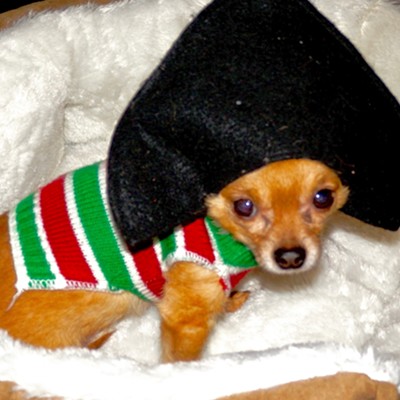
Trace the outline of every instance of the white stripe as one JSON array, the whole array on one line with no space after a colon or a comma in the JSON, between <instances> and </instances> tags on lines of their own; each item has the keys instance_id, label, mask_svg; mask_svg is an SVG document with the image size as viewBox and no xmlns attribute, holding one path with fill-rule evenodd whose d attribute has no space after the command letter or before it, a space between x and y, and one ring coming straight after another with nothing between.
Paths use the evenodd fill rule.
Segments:
<instances>
[{"instance_id":1,"label":"white stripe","mask_svg":"<svg viewBox=\"0 0 400 400\"><path fill-rule=\"evenodd\" d=\"M214 238L213 233L206 220L205 224L215 257L214 268L217 273L224 282L227 288L227 291L231 291L230 276L231 275L229 269L230 269L224 262L219 252L215 237Z\"/></svg>"},{"instance_id":2,"label":"white stripe","mask_svg":"<svg viewBox=\"0 0 400 400\"><path fill-rule=\"evenodd\" d=\"M23 290L27 289L30 279L27 273L27 270L25 266L25 262L20 242L17 228L16 213L16 208L10 212L8 217L9 227L9 232L12 254L15 271L17 279L15 284L17 292L15 296L18 296Z\"/></svg>"},{"instance_id":3,"label":"white stripe","mask_svg":"<svg viewBox=\"0 0 400 400\"><path fill-rule=\"evenodd\" d=\"M165 273L171 265L169 261L171 257L175 257L178 251L179 245L177 241L176 242L176 247L175 251L171 254L169 254L167 258L164 261L162 258L162 251L161 244L159 239L158 239L154 241L156 244L154 247L158 258L160 267L164 275ZM179 228L176 228L173 233L175 236L175 234Z\"/></svg>"},{"instance_id":4,"label":"white stripe","mask_svg":"<svg viewBox=\"0 0 400 400\"><path fill-rule=\"evenodd\" d=\"M210 270L215 270L214 265L210 261L196 253L187 250L184 227L180 226L174 230L174 234L176 243L176 251L168 256L165 262L167 264L166 268L168 268L176 262L183 261L187 262L191 262L202 265L204 267Z\"/></svg>"},{"instance_id":5,"label":"white stripe","mask_svg":"<svg viewBox=\"0 0 400 400\"><path fill-rule=\"evenodd\" d=\"M131 279L137 290L138 290L146 297L153 301L158 300L158 297L153 294L148 288L146 284L142 279L137 269L131 253L127 247L126 243L121 237L119 233L115 223L109 206L108 201L106 186L106 162L102 162L99 166L99 182L102 200L106 213L109 222L117 243L120 253L123 258L129 274Z\"/></svg>"},{"instance_id":6,"label":"white stripe","mask_svg":"<svg viewBox=\"0 0 400 400\"><path fill-rule=\"evenodd\" d=\"M155 252L157 259L158 262L161 267L162 268L163 268L162 263L163 265L162 254L162 250L160 240L157 238L156 237L153 241L153 248Z\"/></svg>"},{"instance_id":7,"label":"white stripe","mask_svg":"<svg viewBox=\"0 0 400 400\"><path fill-rule=\"evenodd\" d=\"M75 236L82 251L83 255L93 274L98 283L97 283L96 287L101 290L110 288L109 287L108 283L103 273L90 244L87 237L80 218L76 202L73 184L73 172L66 175L64 182L64 194L66 202L68 215Z\"/></svg>"},{"instance_id":8,"label":"white stripe","mask_svg":"<svg viewBox=\"0 0 400 400\"><path fill-rule=\"evenodd\" d=\"M181 227L176 228L174 232L176 241L177 249L174 253L167 257L165 261L167 268L171 266L176 262L186 261L195 263L207 269L216 273L224 281L228 291L231 290L229 267L225 265L218 251L215 240L206 222L206 227L207 231L215 257L215 261L213 263L196 253L188 251L186 247L184 228L180 226Z\"/></svg>"},{"instance_id":9,"label":"white stripe","mask_svg":"<svg viewBox=\"0 0 400 400\"><path fill-rule=\"evenodd\" d=\"M176 250L174 254L174 258L179 259L185 255L186 253L186 246L183 228L180 226L174 230L175 239L176 243Z\"/></svg>"},{"instance_id":10,"label":"white stripe","mask_svg":"<svg viewBox=\"0 0 400 400\"><path fill-rule=\"evenodd\" d=\"M58 264L55 258L48 240L48 238L45 230L41 212L40 195L41 191L35 193L33 200L33 209L36 227L37 227L37 232L43 249L45 254L46 259L49 264L51 272L55 275L54 285L53 287L57 289L64 289L66 286L66 282L63 276L61 275Z\"/></svg>"},{"instance_id":11,"label":"white stripe","mask_svg":"<svg viewBox=\"0 0 400 400\"><path fill-rule=\"evenodd\" d=\"M174 233L176 248L174 252L168 256L162 265L163 272L166 272L174 263L183 261L199 263L205 267L210 269L208 266L209 262L195 254L186 250L186 245L184 231L183 226L179 226L174 229Z\"/></svg>"}]
</instances>

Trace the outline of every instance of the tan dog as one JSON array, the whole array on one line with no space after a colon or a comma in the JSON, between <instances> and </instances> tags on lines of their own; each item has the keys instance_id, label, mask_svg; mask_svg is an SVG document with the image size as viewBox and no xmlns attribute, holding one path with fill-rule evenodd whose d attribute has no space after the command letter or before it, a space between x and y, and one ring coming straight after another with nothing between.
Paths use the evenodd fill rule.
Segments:
<instances>
[{"instance_id":1,"label":"tan dog","mask_svg":"<svg viewBox=\"0 0 400 400\"><path fill-rule=\"evenodd\" d=\"M243 176L225 187L219 194L210 196L206 200L209 216L238 241L249 247L260 267L269 271L282 274L307 270L315 266L320 254L320 234L328 217L344 205L348 193L336 173L321 163L305 159L275 162ZM115 324L128 317L142 312L146 306L146 302L129 292L118 293L86 290L26 290L16 296L16 277L10 244L7 214L0 217L0 327L6 330L14 337L31 344L48 348L58 348L70 346L99 347L112 334ZM248 294L240 292L230 297L221 285L221 278L217 273L194 262L178 260L166 270L162 297L156 304L162 320L162 361L192 360L200 357L205 343L219 315L225 311L235 311L246 299Z\"/></svg>"}]
</instances>

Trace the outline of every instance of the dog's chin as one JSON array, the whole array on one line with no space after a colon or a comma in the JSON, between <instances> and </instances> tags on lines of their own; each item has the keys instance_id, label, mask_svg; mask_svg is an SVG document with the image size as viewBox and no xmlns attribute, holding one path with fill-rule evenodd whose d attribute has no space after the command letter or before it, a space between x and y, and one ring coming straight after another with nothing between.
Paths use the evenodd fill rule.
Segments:
<instances>
[{"instance_id":1,"label":"dog's chin","mask_svg":"<svg viewBox=\"0 0 400 400\"><path fill-rule=\"evenodd\" d=\"M310 270L314 268L313 266L307 266L295 268L282 268L278 266L274 265L273 266L269 265L263 265L262 264L261 269L269 273L271 273L277 275L289 275L300 274Z\"/></svg>"}]
</instances>

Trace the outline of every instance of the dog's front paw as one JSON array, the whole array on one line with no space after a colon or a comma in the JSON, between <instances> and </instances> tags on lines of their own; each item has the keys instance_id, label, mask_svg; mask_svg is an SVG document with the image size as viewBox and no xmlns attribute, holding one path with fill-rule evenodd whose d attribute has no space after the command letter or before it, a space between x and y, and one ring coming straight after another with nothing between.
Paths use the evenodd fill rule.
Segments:
<instances>
[{"instance_id":1,"label":"dog's front paw","mask_svg":"<svg viewBox=\"0 0 400 400\"><path fill-rule=\"evenodd\" d=\"M224 305L226 301L226 296L220 282L220 277L215 272L193 263L187 262L177 262L165 273L166 281L162 298L157 304L161 319L162 357L163 362L186 361L192 361L200 358L208 337L214 326L218 315L224 311Z\"/></svg>"},{"instance_id":2,"label":"dog's front paw","mask_svg":"<svg viewBox=\"0 0 400 400\"><path fill-rule=\"evenodd\" d=\"M250 291L233 291L230 295L225 305L225 312L229 312L230 313L235 312L243 306L243 305L248 299L250 295Z\"/></svg>"}]
</instances>

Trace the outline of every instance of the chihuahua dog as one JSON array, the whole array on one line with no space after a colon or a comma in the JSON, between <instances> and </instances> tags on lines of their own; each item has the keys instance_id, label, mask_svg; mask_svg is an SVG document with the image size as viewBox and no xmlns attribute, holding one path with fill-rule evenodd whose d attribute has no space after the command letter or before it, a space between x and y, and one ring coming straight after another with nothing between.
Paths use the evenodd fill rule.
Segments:
<instances>
[{"instance_id":1,"label":"chihuahua dog","mask_svg":"<svg viewBox=\"0 0 400 400\"><path fill-rule=\"evenodd\" d=\"M42 209L38 235L22 237L21 228L15 226L29 218L11 212L0 217L0 327L14 337L30 344L54 349L70 346L98 348L111 336L118 322L143 311L150 300L154 300L161 318L162 361L167 362L199 359L209 334L221 313L235 311L247 300L248 292L232 292L233 288L244 275L256 266L273 273L290 274L311 269L316 265L321 252L320 235L328 218L345 204L349 192L334 171L320 162L307 159L291 159L271 163L228 184L220 193L211 195L206 200L208 215L206 219L197 220L186 226L177 228L170 237L155 240L154 245L128 257L128 249L122 249L123 258L144 264L144 269L129 273L141 282L133 289L123 284L76 284L76 278L45 278L40 269L40 257L31 265L21 267L21 259L27 260L33 244L45 229L47 237L52 235L51 228L46 227L46 213L53 212L54 206L48 211ZM74 259L74 250L65 249L67 240L49 250L49 238L44 246L45 260L58 259L58 253L63 250L68 258ZM40 198L55 198L56 189L52 188ZM37 278L29 278L29 268L33 268ZM99 268L92 274L101 282ZM147 275L149 283L140 289ZM113 265L106 265L109 271L113 272ZM54 265L50 272L56 276ZM51 223L55 224L54 218L49 217ZM73 222L71 230L77 229ZM74 261L73 270L79 262Z\"/></svg>"}]
</instances>

